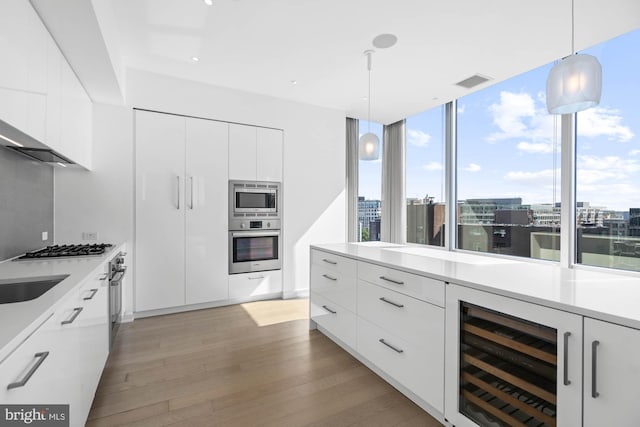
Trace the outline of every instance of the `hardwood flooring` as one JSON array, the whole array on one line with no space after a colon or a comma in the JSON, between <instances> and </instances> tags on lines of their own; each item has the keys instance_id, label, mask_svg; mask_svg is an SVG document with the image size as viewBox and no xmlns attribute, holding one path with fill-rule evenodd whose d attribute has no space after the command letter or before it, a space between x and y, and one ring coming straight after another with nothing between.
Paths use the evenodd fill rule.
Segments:
<instances>
[{"instance_id":1,"label":"hardwood flooring","mask_svg":"<svg viewBox=\"0 0 640 427\"><path fill-rule=\"evenodd\" d=\"M308 300L265 301L142 319L121 326L101 381L87 422L88 426L267 426L412 426L440 427L438 422L321 333L308 330Z\"/></svg>"}]
</instances>

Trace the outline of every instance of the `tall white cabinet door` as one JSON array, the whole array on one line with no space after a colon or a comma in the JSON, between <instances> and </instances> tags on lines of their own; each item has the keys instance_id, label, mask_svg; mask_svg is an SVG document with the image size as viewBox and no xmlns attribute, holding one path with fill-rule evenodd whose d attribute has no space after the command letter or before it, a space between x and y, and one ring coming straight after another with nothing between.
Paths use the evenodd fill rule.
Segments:
<instances>
[{"instance_id":1,"label":"tall white cabinet door","mask_svg":"<svg viewBox=\"0 0 640 427\"><path fill-rule=\"evenodd\" d=\"M584 323L584 416L583 423L584 427L614 426L619 427L635 427L640 425L640 413L637 408L638 402L637 382L640 374L640 330L624 327L601 321L585 318ZM595 379L593 375L595 370Z\"/></svg>"},{"instance_id":2,"label":"tall white cabinet door","mask_svg":"<svg viewBox=\"0 0 640 427\"><path fill-rule=\"evenodd\" d=\"M264 128L257 128L257 180L262 181L275 181L282 182L283 142L283 132L280 130Z\"/></svg>"},{"instance_id":3,"label":"tall white cabinet door","mask_svg":"<svg viewBox=\"0 0 640 427\"><path fill-rule=\"evenodd\" d=\"M136 254L136 290L135 311L142 311L183 305L185 301L185 262L184 258L185 202L185 118L176 116L140 111L136 111Z\"/></svg>"},{"instance_id":4,"label":"tall white cabinet door","mask_svg":"<svg viewBox=\"0 0 640 427\"><path fill-rule=\"evenodd\" d=\"M228 150L229 124L225 123L199 119L186 119L186 126L186 253L186 303L191 304L228 299L228 263L227 236L228 202L227 192L228 168L227 164Z\"/></svg>"},{"instance_id":5,"label":"tall white cabinet door","mask_svg":"<svg viewBox=\"0 0 640 427\"><path fill-rule=\"evenodd\" d=\"M257 163L256 142L257 134L256 127L236 124L229 124L229 179L234 180L256 180L256 161Z\"/></svg>"}]
</instances>

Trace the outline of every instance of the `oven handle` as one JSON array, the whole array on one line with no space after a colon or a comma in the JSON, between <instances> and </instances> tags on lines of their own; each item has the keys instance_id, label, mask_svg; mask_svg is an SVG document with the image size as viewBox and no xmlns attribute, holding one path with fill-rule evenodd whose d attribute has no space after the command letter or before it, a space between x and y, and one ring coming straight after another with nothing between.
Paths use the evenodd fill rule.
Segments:
<instances>
[{"instance_id":1,"label":"oven handle","mask_svg":"<svg viewBox=\"0 0 640 427\"><path fill-rule=\"evenodd\" d=\"M255 231L243 231L241 232L231 232L231 236L234 237L279 237L280 235L280 231L265 232Z\"/></svg>"}]
</instances>

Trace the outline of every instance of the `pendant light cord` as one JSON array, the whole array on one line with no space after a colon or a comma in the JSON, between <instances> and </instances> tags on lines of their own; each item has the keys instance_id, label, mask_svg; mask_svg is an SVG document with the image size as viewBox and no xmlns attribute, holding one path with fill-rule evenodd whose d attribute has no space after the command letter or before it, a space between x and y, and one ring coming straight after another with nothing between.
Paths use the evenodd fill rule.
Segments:
<instances>
[{"instance_id":1,"label":"pendant light cord","mask_svg":"<svg viewBox=\"0 0 640 427\"><path fill-rule=\"evenodd\" d=\"M373 51L371 50L370 50L365 51L367 57L368 79L368 133L370 133L370 122L371 102L371 71L372 55Z\"/></svg>"}]
</instances>

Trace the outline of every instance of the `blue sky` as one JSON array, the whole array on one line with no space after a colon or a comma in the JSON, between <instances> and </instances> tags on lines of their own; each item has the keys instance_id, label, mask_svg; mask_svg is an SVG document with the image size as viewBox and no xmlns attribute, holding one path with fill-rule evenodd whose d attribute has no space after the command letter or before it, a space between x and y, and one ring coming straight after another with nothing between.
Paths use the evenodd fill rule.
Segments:
<instances>
[{"instance_id":1,"label":"blue sky","mask_svg":"<svg viewBox=\"0 0 640 427\"><path fill-rule=\"evenodd\" d=\"M547 114L545 100L546 79L553 63L541 67L458 99L458 198L521 197L526 204L549 203L560 200L560 176L559 119L557 143L554 147L554 116ZM640 31L635 31L598 45L583 52L596 56L603 66L603 92L600 106L578 113L577 160L577 200L616 210L627 210L631 207L640 207L640 193L637 189L640 178L640 104L640 61L635 54L640 47ZM441 202L443 194L443 117L442 106L407 118L407 197L424 197L427 193ZM370 198L380 198L380 162L360 162L360 194ZM382 126L373 123L371 129L381 136ZM360 132L365 134L367 122L360 121ZM556 178L554 197L554 174Z\"/></svg>"}]
</instances>

